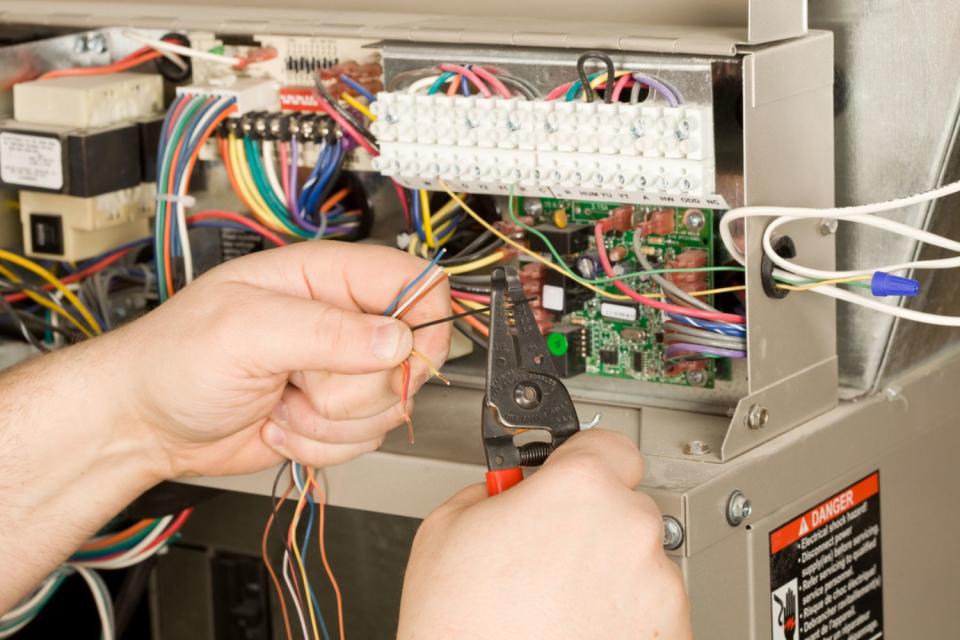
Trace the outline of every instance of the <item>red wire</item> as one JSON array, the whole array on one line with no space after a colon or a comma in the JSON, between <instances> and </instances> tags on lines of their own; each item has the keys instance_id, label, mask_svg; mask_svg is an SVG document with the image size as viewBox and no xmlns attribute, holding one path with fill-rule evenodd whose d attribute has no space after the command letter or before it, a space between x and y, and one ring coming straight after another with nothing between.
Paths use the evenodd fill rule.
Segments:
<instances>
[{"instance_id":1,"label":"red wire","mask_svg":"<svg viewBox=\"0 0 960 640\"><path fill-rule=\"evenodd\" d=\"M155 51L151 51L138 57L129 56L112 64L95 67L86 67L56 70L48 72L39 76L39 79L49 79L61 77L99 75L124 71L161 57L162 53Z\"/></svg>"},{"instance_id":2,"label":"red wire","mask_svg":"<svg viewBox=\"0 0 960 640\"><path fill-rule=\"evenodd\" d=\"M162 534L147 547L145 551L151 550L163 544L182 528L191 515L193 510L192 508L187 508L180 513Z\"/></svg>"},{"instance_id":3,"label":"red wire","mask_svg":"<svg viewBox=\"0 0 960 640\"><path fill-rule=\"evenodd\" d=\"M100 261L82 270L61 278L61 282L67 284L75 282L85 278L113 264L129 253L130 249L123 249L106 257ZM7 294L5 298L9 303L18 302L27 299L26 295L22 293ZM52 285L46 284L41 287L45 290L53 290Z\"/></svg>"},{"instance_id":4,"label":"red wire","mask_svg":"<svg viewBox=\"0 0 960 640\"><path fill-rule=\"evenodd\" d=\"M410 229L412 223L410 209L405 190L396 180L390 179L393 185L401 205L407 229Z\"/></svg>"},{"instance_id":5,"label":"red wire","mask_svg":"<svg viewBox=\"0 0 960 640\"><path fill-rule=\"evenodd\" d=\"M738 324L746 323L746 318L740 315L720 312L714 312L665 303L641 295L619 280L614 280L613 284L622 292L632 299L646 306L670 313L708 320ZM611 278L615 277L604 243L604 231L602 222L595 225L594 233L600 261L607 276Z\"/></svg>"},{"instance_id":6,"label":"red wire","mask_svg":"<svg viewBox=\"0 0 960 640\"><path fill-rule=\"evenodd\" d=\"M277 246L284 246L288 243L282 238L269 229L237 213L233 212L217 210L210 210L194 214L187 217L188 224L198 222L209 219L217 219L228 220L244 226L265 238Z\"/></svg>"}]
</instances>

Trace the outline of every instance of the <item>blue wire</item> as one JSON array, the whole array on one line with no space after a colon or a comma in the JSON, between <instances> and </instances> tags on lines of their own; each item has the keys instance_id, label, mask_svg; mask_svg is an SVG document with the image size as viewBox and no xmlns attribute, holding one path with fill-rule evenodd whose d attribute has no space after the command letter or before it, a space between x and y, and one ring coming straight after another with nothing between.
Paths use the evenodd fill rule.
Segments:
<instances>
[{"instance_id":1,"label":"blue wire","mask_svg":"<svg viewBox=\"0 0 960 640\"><path fill-rule=\"evenodd\" d=\"M341 74L339 78L341 82L342 82L367 99L371 103L376 101L377 97L363 86L345 74Z\"/></svg>"},{"instance_id":2,"label":"blue wire","mask_svg":"<svg viewBox=\"0 0 960 640\"><path fill-rule=\"evenodd\" d=\"M310 511L306 527L301 545L301 559L304 567L304 571L306 571L310 537L317 517L317 511L312 494L308 493L308 502ZM324 617L311 584L307 583L310 598L316 615L319 620L322 632L325 640L330 640Z\"/></svg>"},{"instance_id":3,"label":"blue wire","mask_svg":"<svg viewBox=\"0 0 960 640\"><path fill-rule=\"evenodd\" d=\"M420 195L418 190L412 190L412 208L411 206L412 214L412 218L417 235L421 241L425 241L425 234L422 225L421 216Z\"/></svg>"},{"instance_id":4,"label":"blue wire","mask_svg":"<svg viewBox=\"0 0 960 640\"><path fill-rule=\"evenodd\" d=\"M338 142L335 146L333 152L333 157L318 180L316 185L311 192L307 200L308 208L304 211L304 215L316 211L321 204L319 200L324 191L327 184L333 177L336 171L343 153L343 144Z\"/></svg>"},{"instance_id":5,"label":"blue wire","mask_svg":"<svg viewBox=\"0 0 960 640\"><path fill-rule=\"evenodd\" d=\"M406 294L434 268L446 252L446 248L441 248L423 271L414 279L403 288L397 296L390 304L382 315L389 316L392 314Z\"/></svg>"},{"instance_id":6,"label":"blue wire","mask_svg":"<svg viewBox=\"0 0 960 640\"><path fill-rule=\"evenodd\" d=\"M691 318L686 316L671 313L667 315L674 320L694 327L708 330L723 334L738 337L746 336L746 330L743 325L729 324Z\"/></svg>"},{"instance_id":7,"label":"blue wire","mask_svg":"<svg viewBox=\"0 0 960 640\"><path fill-rule=\"evenodd\" d=\"M463 95L468 97L472 94L469 88L469 83L466 76L461 76L461 90Z\"/></svg>"}]
</instances>

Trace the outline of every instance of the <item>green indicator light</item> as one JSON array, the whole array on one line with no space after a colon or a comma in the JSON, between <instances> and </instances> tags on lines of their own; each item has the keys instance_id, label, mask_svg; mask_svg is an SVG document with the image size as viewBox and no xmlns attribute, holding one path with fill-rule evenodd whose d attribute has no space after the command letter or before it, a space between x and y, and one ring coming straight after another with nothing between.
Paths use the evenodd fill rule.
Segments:
<instances>
[{"instance_id":1,"label":"green indicator light","mask_svg":"<svg viewBox=\"0 0 960 640\"><path fill-rule=\"evenodd\" d=\"M547 345L548 349L552 355L560 357L566 354L569 348L569 343L565 335L558 333L551 333L547 339Z\"/></svg>"}]
</instances>

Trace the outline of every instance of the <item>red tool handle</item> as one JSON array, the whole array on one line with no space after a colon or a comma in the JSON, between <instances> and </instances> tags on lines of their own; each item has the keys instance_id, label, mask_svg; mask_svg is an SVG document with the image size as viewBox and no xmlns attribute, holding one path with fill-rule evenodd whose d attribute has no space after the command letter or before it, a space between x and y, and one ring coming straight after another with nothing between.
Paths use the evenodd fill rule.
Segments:
<instances>
[{"instance_id":1,"label":"red tool handle","mask_svg":"<svg viewBox=\"0 0 960 640\"><path fill-rule=\"evenodd\" d=\"M495 496L516 485L523 480L523 473L520 467L513 468L487 471L486 476L486 482L489 496Z\"/></svg>"}]
</instances>

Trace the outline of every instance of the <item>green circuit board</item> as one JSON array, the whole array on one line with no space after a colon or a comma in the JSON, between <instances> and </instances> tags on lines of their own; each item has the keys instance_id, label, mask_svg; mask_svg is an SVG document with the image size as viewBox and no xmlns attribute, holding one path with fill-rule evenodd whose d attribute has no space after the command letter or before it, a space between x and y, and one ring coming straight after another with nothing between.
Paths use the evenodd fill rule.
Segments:
<instances>
[{"instance_id":1,"label":"green circuit board","mask_svg":"<svg viewBox=\"0 0 960 640\"><path fill-rule=\"evenodd\" d=\"M585 356L587 374L652 382L712 388L716 380L729 377L728 362L708 360L704 368L692 371L678 371L663 360L663 329L662 314L654 309L631 303L611 301L595 294L586 300L580 309L558 318L558 324L575 325L582 328L585 340L582 351ZM684 250L695 249L706 252L708 266L714 265L714 211L706 209L647 207L637 206L632 217L635 225L655 211L673 211L673 225L672 232L665 235L650 234L645 236L642 245L649 259L656 266L665 266ZM593 223L607 218L613 210L624 205L608 203L579 202L542 198L541 222L548 223L565 214L569 223ZM605 237L607 253L617 251L623 256L617 265L628 273L641 270L633 250L633 238L635 230L608 232ZM629 279L635 291L656 292L660 289L648 278ZM596 247L592 233L588 240L588 247L581 255L594 255ZM707 273L707 287L713 287L712 273ZM604 287L610 292L619 293L613 285Z\"/></svg>"}]
</instances>

